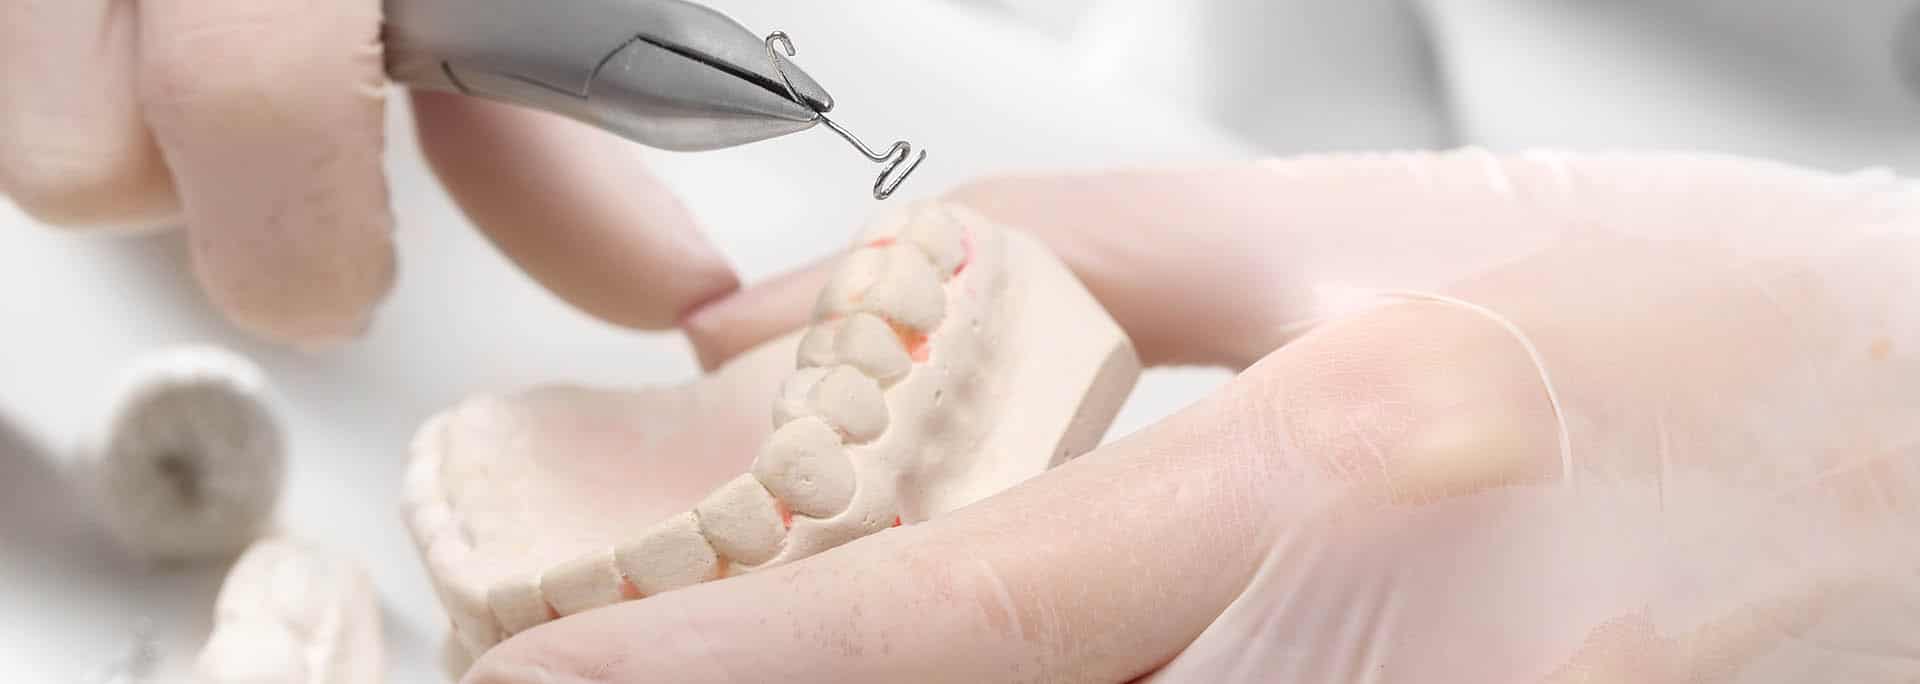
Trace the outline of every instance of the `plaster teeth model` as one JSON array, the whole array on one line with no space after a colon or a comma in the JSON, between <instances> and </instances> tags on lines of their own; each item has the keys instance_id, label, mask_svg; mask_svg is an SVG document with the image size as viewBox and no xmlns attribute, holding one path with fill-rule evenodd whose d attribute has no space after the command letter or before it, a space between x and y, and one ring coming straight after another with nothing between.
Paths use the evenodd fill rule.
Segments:
<instances>
[{"instance_id":1,"label":"plaster teeth model","mask_svg":"<svg viewBox=\"0 0 1920 684\"><path fill-rule=\"evenodd\" d=\"M268 538L247 549L228 574L217 599L214 630L194 663L198 681L208 684L362 684L382 681L383 651L380 616L370 582L355 564L311 547L280 538Z\"/></svg>"},{"instance_id":2,"label":"plaster teeth model","mask_svg":"<svg viewBox=\"0 0 1920 684\"><path fill-rule=\"evenodd\" d=\"M268 405L264 375L254 364L232 353L212 347L183 347L150 354L133 364L113 398L105 425L81 447L81 456L71 472L90 495L108 530L135 552L159 561L236 554L257 538L274 513L285 478L284 437Z\"/></svg>"},{"instance_id":3,"label":"plaster teeth model","mask_svg":"<svg viewBox=\"0 0 1920 684\"><path fill-rule=\"evenodd\" d=\"M633 508L595 504L633 482L570 476L562 455L461 446L453 436L497 442L522 429L486 413L490 400L476 401L429 422L416 441L407 492L407 519L466 654L449 662L466 662L510 635L565 615L792 562L898 525L920 522L991 496L1095 447L1138 378L1139 364L1125 335L1061 262L1036 241L957 207L920 203L871 225L821 293L810 326L743 355L707 381L785 373L786 381L763 390L773 403L769 432L751 436L760 444L750 467L677 515L638 522ZM502 487L548 495L491 495Z\"/></svg>"}]
</instances>

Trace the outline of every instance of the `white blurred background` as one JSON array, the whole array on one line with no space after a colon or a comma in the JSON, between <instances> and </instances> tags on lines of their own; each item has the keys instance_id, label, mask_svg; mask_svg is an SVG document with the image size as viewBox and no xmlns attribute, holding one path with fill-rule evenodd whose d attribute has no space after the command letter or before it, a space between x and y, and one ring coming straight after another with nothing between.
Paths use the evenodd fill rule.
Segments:
<instances>
[{"instance_id":1,"label":"white blurred background","mask_svg":"<svg viewBox=\"0 0 1920 684\"><path fill-rule=\"evenodd\" d=\"M907 137L933 154L901 199L991 172L1243 159L1310 152L1454 147L1681 148L1770 157L1840 172L1881 165L1908 174L1920 168L1920 0L1434 0L890 0L859 3L717 0L715 4L757 30L792 33L808 70L835 92L842 121L871 140ZM293 441L283 521L294 534L355 553L373 575L385 606L391 682L436 682L443 620L396 512L407 439L421 419L471 393L556 381L604 385L671 384L693 377L695 365L679 337L628 333L596 323L542 292L475 234L433 183L415 149L402 98L395 98L389 164L399 225L402 277L368 338L344 350L312 356L256 344L224 324L193 289L177 236L114 239L44 230L0 205L0 465L0 651L0 682L83 682L131 647L136 630L150 625L164 660L186 661L203 640L222 567L141 569L105 542L53 480L52 466L98 417L113 375L140 351L180 342L217 342L253 356L274 380ZM830 135L818 132L722 152L683 156L642 150L693 208L748 280L763 278L838 248L873 205L864 192L874 169ZM1158 371L1145 380L1114 431L1128 433L1195 399L1224 378L1213 372Z\"/></svg>"}]
</instances>

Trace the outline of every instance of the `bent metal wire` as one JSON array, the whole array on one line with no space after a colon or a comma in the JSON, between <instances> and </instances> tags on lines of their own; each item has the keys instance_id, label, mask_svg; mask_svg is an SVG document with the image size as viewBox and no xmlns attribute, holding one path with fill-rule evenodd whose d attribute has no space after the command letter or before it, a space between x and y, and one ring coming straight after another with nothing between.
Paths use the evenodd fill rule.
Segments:
<instances>
[{"instance_id":1,"label":"bent metal wire","mask_svg":"<svg viewBox=\"0 0 1920 684\"><path fill-rule=\"evenodd\" d=\"M888 164L875 181L872 194L876 199L885 200L925 161L927 154L923 149L915 157L912 145L904 140L894 142L889 151L883 154L876 152L845 128L816 110L820 121L859 150L863 155L874 162ZM796 102L804 102L787 73L779 51L782 47L787 57L796 56L796 51L789 37L783 32L776 31L766 39L770 57L781 76L790 98Z\"/></svg>"}]
</instances>

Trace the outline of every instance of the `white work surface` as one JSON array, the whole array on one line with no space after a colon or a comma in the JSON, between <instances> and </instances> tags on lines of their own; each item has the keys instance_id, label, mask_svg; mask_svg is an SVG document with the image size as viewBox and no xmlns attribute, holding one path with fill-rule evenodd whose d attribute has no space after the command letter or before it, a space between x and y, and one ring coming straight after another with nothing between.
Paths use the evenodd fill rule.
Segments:
<instances>
[{"instance_id":1,"label":"white work surface","mask_svg":"<svg viewBox=\"0 0 1920 684\"><path fill-rule=\"evenodd\" d=\"M1680 22L1635 5L1489 0L1449 3L1420 17L1396 1L1126 0L959 2L889 0L860 6L742 0L718 3L751 27L790 31L810 72L834 91L846 124L874 141L905 137L933 153L902 199L994 171L1233 159L1304 150L1429 147L1475 142L1502 149L1541 144L1683 146L1772 156L1839 170L1870 165L1920 169L1920 143L1908 132L1920 113L1889 57L1907 26L1893 0L1865 0L1844 20L1767 14L1774 2L1674 2ZM216 342L262 363L277 388L293 459L281 519L293 534L356 554L375 580L384 605L391 682L436 682L443 620L396 511L407 440L422 419L472 393L557 381L613 385L678 383L697 367L678 336L633 334L596 323L540 290L475 234L434 184L415 150L402 100L395 98L390 162L402 265L398 284L367 338L343 350L311 356L256 343L221 322L191 285L178 237L108 239L43 230L0 203L0 208L0 451L0 656L0 682L77 682L130 647L135 628L150 623L168 660L189 659L206 632L209 608L224 566L155 571L130 565L95 529L46 466L94 423L115 373L142 351L181 342ZM686 200L748 280L759 279L838 248L874 205L863 193L874 168L824 131L700 156L645 153ZM1222 379L1216 373L1151 374L1115 428L1129 432L1195 398ZM1415 37L1426 28L1439 35L1440 78ZM995 5L1032 15L1032 30L997 23ZM1760 17L1712 31L1721 6ZM1806 39L1777 49L1783 30Z\"/></svg>"}]
</instances>

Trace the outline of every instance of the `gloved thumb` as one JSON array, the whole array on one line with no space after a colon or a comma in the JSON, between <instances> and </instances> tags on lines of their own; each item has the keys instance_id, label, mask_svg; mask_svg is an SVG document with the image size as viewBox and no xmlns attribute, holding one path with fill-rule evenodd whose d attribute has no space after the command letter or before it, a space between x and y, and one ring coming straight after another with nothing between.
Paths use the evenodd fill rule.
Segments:
<instances>
[{"instance_id":1,"label":"gloved thumb","mask_svg":"<svg viewBox=\"0 0 1920 684\"><path fill-rule=\"evenodd\" d=\"M883 532L807 560L584 613L528 630L488 652L469 673L468 684L571 682L835 681L840 682L1125 681L1147 674L1180 654L1242 591L1268 551L1281 537L1335 538L1342 528L1325 524L1318 512L1349 495L1366 504L1384 496L1418 496L1481 483L1522 481L1555 473L1553 422L1533 366L1511 336L1479 315L1441 304L1393 305L1316 332L1266 359L1212 395L1173 417L974 506L926 523ZM1352 373L1322 373L1335 360Z\"/></svg>"}]
</instances>

